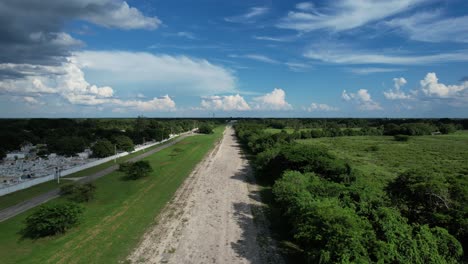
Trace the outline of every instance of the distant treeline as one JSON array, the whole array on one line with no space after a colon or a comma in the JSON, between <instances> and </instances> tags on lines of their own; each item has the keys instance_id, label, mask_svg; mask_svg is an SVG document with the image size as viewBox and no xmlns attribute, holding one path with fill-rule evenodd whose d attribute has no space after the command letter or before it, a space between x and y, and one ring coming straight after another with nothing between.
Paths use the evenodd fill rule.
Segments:
<instances>
[{"instance_id":1,"label":"distant treeline","mask_svg":"<svg viewBox=\"0 0 468 264\"><path fill-rule=\"evenodd\" d=\"M114 143L119 150L125 151L132 150L134 144L140 144L146 141L159 140L168 138L170 133L174 134L184 132L204 124L213 124L221 122L223 120L191 119L158 119L139 117L138 118L118 119L0 119L0 157L4 156L6 152L19 149L21 145L28 142L34 144L43 144L47 145L39 150L39 155L46 155L49 153L55 153L63 155L70 156L82 151L86 148L98 143L96 153L100 153L98 156L108 155L114 153Z\"/></svg>"},{"instance_id":2,"label":"distant treeline","mask_svg":"<svg viewBox=\"0 0 468 264\"><path fill-rule=\"evenodd\" d=\"M430 171L408 171L400 175L385 188L374 186L372 182L358 181L361 176L354 170L352 165L340 159L325 149L297 143L294 134L282 133L271 134L265 131L265 127L286 128L302 120L263 120L262 122L254 121L240 121L235 125L236 133L240 141L251 155L256 176L259 181L273 186L273 199L270 203L270 214L273 227L283 241L282 246L292 263L458 263L463 257L463 246L467 244L468 224L468 187L466 178L439 176ZM395 134L407 133L413 135L427 134L447 124L457 127L463 124L459 122L429 121L425 120L421 123L411 120L406 123L400 120L382 121L373 121L372 126L383 127L382 134ZM366 127L370 121L362 120L341 120L357 127ZM299 127L315 126L314 121L305 120ZM330 120L325 120L323 124L330 125Z\"/></svg>"},{"instance_id":3,"label":"distant treeline","mask_svg":"<svg viewBox=\"0 0 468 264\"><path fill-rule=\"evenodd\" d=\"M352 136L359 136L398 135L406 135L410 136L429 135L436 133L446 134L454 132L461 129L468 129L468 122L464 119L457 119L455 120L447 119L358 119L263 119L254 121L259 127L281 129L295 129L291 136L294 139L301 139L327 137Z\"/></svg>"}]
</instances>

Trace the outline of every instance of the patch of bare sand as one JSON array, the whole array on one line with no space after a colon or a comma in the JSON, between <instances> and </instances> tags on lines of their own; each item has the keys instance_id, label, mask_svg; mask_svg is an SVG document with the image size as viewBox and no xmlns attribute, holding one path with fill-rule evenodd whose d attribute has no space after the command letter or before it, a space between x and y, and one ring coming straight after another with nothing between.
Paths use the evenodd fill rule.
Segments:
<instances>
[{"instance_id":1,"label":"patch of bare sand","mask_svg":"<svg viewBox=\"0 0 468 264\"><path fill-rule=\"evenodd\" d=\"M252 182L250 167L247 161L243 156L237 142L232 128L228 127L225 131L223 139L204 161L199 164L177 192L174 198L158 218L156 223L144 236L140 244L128 258L133 263L263 263L283 263L281 257L277 254L274 242L269 236L262 210L258 192Z\"/></svg>"}]
</instances>

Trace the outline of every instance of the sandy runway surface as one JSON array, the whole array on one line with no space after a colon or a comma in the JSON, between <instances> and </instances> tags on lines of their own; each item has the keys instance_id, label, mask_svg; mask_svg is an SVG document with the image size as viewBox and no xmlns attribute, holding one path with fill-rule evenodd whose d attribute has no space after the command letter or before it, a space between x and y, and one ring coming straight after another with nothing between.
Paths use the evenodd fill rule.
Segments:
<instances>
[{"instance_id":1,"label":"sandy runway surface","mask_svg":"<svg viewBox=\"0 0 468 264\"><path fill-rule=\"evenodd\" d=\"M232 128L227 126L222 140L204 161L199 164L177 192L173 200L158 218L156 223L144 236L140 244L128 258L134 263L282 263L280 257L276 254L274 243L269 237L262 211L258 193L250 182L251 176L247 160L243 157Z\"/></svg>"}]
</instances>

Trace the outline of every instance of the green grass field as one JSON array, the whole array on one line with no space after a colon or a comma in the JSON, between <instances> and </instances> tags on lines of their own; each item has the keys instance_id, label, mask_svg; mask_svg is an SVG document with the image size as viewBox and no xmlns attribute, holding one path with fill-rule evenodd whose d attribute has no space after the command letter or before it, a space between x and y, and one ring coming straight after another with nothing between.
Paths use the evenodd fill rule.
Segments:
<instances>
[{"instance_id":1,"label":"green grass field","mask_svg":"<svg viewBox=\"0 0 468 264\"><path fill-rule=\"evenodd\" d=\"M219 126L214 134L189 137L172 146L146 158L152 164L154 171L150 176L136 181L126 181L122 179L123 174L119 172L112 173L95 181L97 188L95 200L87 204L82 223L76 228L63 235L35 240L24 239L18 234L23 227L23 221L33 210L23 213L0 224L0 263L114 263L125 262L125 258L137 244L145 230L153 224L155 218L187 176L221 137L223 128ZM60 198L50 202L52 203L60 202Z\"/></svg>"},{"instance_id":2,"label":"green grass field","mask_svg":"<svg viewBox=\"0 0 468 264\"><path fill-rule=\"evenodd\" d=\"M61 181L59 186L55 179L44 183L33 186L29 188L5 195L0 197L0 210L14 205L29 199L33 197L46 192L54 189L65 183L69 183L69 181ZM114 161L110 161L105 163L65 176L64 179L68 178L81 177L89 175L97 172L107 168L114 165ZM161 146L162 145L157 145L147 149L139 151L117 159L117 162L121 162L125 161L142 153Z\"/></svg>"},{"instance_id":3,"label":"green grass field","mask_svg":"<svg viewBox=\"0 0 468 264\"><path fill-rule=\"evenodd\" d=\"M447 135L427 136L419 136L411 137L408 142L396 142L393 137L383 136L363 136L343 137L310 139L297 141L304 144L324 146L339 157L349 161L355 169L360 171L365 177L361 178L362 183L370 186L374 183L381 187L390 179L392 179L402 172L409 169L427 169L447 175L468 174L468 131L461 131L454 134Z\"/></svg>"}]
</instances>

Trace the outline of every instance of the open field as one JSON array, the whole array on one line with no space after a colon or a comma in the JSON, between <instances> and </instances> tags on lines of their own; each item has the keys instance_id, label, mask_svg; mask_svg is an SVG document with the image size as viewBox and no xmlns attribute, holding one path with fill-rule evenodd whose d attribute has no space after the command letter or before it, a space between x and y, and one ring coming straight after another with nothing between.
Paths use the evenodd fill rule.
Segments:
<instances>
[{"instance_id":1,"label":"open field","mask_svg":"<svg viewBox=\"0 0 468 264\"><path fill-rule=\"evenodd\" d=\"M117 171L95 181L97 188L96 199L86 205L82 223L76 228L63 235L35 240L27 239L22 239L19 233L23 226L23 221L33 210L27 212L0 223L0 258L3 263L116 263L124 259L135 246L146 229L153 222L155 217L170 199L179 186L212 147L221 136L222 128L218 127L215 134L209 135L203 135L187 138L177 144L146 158L153 166L154 171L150 176L137 181L128 181L122 180L122 174ZM50 201L50 203L60 202L61 198Z\"/></svg>"},{"instance_id":2,"label":"open field","mask_svg":"<svg viewBox=\"0 0 468 264\"><path fill-rule=\"evenodd\" d=\"M303 144L324 146L339 157L348 161L366 177L361 178L363 184L374 187L374 183L381 187L389 180L397 176L397 174L409 169L425 169L446 175L468 174L468 131L460 131L454 134L431 136L419 136L411 137L408 142L401 142L395 141L391 136L360 136L346 137L324 138L301 140L297 141Z\"/></svg>"},{"instance_id":3,"label":"open field","mask_svg":"<svg viewBox=\"0 0 468 264\"><path fill-rule=\"evenodd\" d=\"M115 165L114 161L110 161L66 176L62 178L65 179L58 184L56 180L52 180L44 183L33 186L29 188L8 194L0 197L0 210L1 210L14 205L32 198L40 194L42 194L54 189L66 183L71 182L66 180L68 178L76 178L85 176L90 175ZM156 145L152 147L139 151L117 159L117 163L126 161L142 153L147 152L159 147L172 141L173 139L162 144Z\"/></svg>"}]
</instances>

